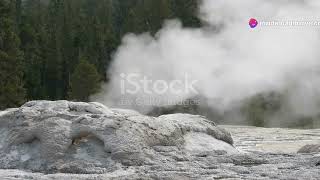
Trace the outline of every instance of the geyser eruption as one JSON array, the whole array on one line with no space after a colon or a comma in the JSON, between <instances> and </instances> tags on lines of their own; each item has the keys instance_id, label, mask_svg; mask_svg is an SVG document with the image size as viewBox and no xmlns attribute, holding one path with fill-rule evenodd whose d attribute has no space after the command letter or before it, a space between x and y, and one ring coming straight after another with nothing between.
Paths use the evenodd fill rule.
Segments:
<instances>
[{"instance_id":1,"label":"geyser eruption","mask_svg":"<svg viewBox=\"0 0 320 180\"><path fill-rule=\"evenodd\" d=\"M307 116L316 116L319 112L320 77L319 71L320 61L319 57L320 31L320 26L312 25L288 26L278 25L262 26L261 22L274 21L278 22L289 21L320 21L320 3L316 0L297 0L293 1L283 0L262 0L250 1L218 0L203 0L200 6L199 16L203 22L204 26L200 28L184 28L178 20L170 20L165 22L162 29L154 36L147 33L139 35L129 34L124 37L122 44L118 49L114 56L113 62L108 72L111 79L109 83L105 85L103 92L93 97L92 100L98 101L110 106L133 108L145 113L149 111L152 106L166 106L168 101L177 103L183 100L196 96L200 96L210 100L207 105L211 108L223 112L231 110L247 99L258 94L268 92L278 92L286 95L280 113L275 114L271 119L276 119L275 124L279 119L286 120L294 115ZM155 81L160 80L169 83L176 80L183 80L187 74L189 81L197 81L194 85L197 92L182 91L178 94L167 91L161 93L147 92L142 88L134 93L123 93L123 88L135 90L134 82L140 82L147 76L150 87L153 87ZM259 24L254 28L250 28L248 22L251 18L255 18ZM144 103L139 104L134 100L152 98L149 105ZM175 88L183 89L184 83L177 84ZM128 82L128 76L133 74L132 83ZM164 82L157 85L165 86Z\"/></svg>"}]
</instances>

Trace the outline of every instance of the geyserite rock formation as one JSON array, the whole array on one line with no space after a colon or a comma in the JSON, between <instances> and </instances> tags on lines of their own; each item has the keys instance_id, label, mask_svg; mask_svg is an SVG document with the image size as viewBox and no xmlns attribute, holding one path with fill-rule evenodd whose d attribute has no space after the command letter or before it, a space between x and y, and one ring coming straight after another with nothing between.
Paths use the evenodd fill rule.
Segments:
<instances>
[{"instance_id":1,"label":"geyserite rock formation","mask_svg":"<svg viewBox=\"0 0 320 180\"><path fill-rule=\"evenodd\" d=\"M98 103L88 103L61 101L52 102L48 101L31 101L17 109L12 109L2 113L0 117L0 169L21 169L49 173L61 172L68 173L101 173L112 172L120 166L140 166L161 161L160 152L169 150L173 153L183 152L193 154L202 153L206 151L214 151L228 153L238 153L232 145L233 141L230 134L221 128L217 127L214 123L199 116L180 114L161 116L157 118L142 115L134 111L114 109L110 109ZM173 158L182 159L187 157L179 156Z\"/></svg>"},{"instance_id":2,"label":"geyserite rock formation","mask_svg":"<svg viewBox=\"0 0 320 180\"><path fill-rule=\"evenodd\" d=\"M132 110L116 109L110 109L98 103L88 103L61 101L31 101L19 108L0 112L0 179L15 180L35 179L48 180L73 179L82 180L129 179L158 179L162 180L217 179L320 179L320 155L317 151L317 145L305 146L303 153L296 153L300 148L307 144L317 144L320 139L320 130L303 130L230 126L223 126L226 130L217 126L212 122L200 116L181 114L176 114L161 116L157 118L142 115ZM232 132L233 138L231 136L227 131Z\"/></svg>"}]
</instances>

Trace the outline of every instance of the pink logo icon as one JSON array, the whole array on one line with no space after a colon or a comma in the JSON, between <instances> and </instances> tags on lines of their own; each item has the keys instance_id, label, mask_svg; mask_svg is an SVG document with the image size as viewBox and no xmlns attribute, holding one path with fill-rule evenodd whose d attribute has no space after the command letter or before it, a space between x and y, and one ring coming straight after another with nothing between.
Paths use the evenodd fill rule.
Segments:
<instances>
[{"instance_id":1,"label":"pink logo icon","mask_svg":"<svg viewBox=\"0 0 320 180\"><path fill-rule=\"evenodd\" d=\"M258 24L258 21L256 19L252 18L249 20L249 25L251 28L255 28Z\"/></svg>"}]
</instances>

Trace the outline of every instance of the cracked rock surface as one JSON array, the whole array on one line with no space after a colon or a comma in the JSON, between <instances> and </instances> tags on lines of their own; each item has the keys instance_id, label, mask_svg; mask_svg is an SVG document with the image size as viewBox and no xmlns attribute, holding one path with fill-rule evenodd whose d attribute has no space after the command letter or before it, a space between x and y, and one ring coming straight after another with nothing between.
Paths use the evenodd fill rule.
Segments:
<instances>
[{"instance_id":1,"label":"cracked rock surface","mask_svg":"<svg viewBox=\"0 0 320 180\"><path fill-rule=\"evenodd\" d=\"M300 131L280 129L265 129L261 128L228 126L218 127L212 121L200 116L181 114L176 114L161 116L156 118L142 115L137 112L130 110L108 108L98 103L88 103L61 101L32 101L16 109L9 109L0 113L0 179L45 179L84 179L88 180L117 179L318 179L320 175L320 157L316 145L319 141L320 130L306 130ZM233 134L232 138L229 132Z\"/></svg>"}]
</instances>

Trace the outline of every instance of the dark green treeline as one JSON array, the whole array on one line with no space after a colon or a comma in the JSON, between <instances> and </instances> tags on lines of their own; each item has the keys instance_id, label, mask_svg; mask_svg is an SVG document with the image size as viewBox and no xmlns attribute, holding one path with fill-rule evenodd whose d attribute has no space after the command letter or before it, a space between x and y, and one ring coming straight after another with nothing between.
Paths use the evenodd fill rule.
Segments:
<instances>
[{"instance_id":1,"label":"dark green treeline","mask_svg":"<svg viewBox=\"0 0 320 180\"><path fill-rule=\"evenodd\" d=\"M87 101L90 94L95 93L99 90L100 83L107 82L108 78L106 74L113 53L121 42L121 38L128 32L139 33L147 31L153 33L160 29L165 19L179 18L186 27L200 27L200 20L196 17L198 0L0 0L0 109L19 106L26 101L30 100L45 99L49 100L66 99Z\"/></svg>"}]
</instances>

